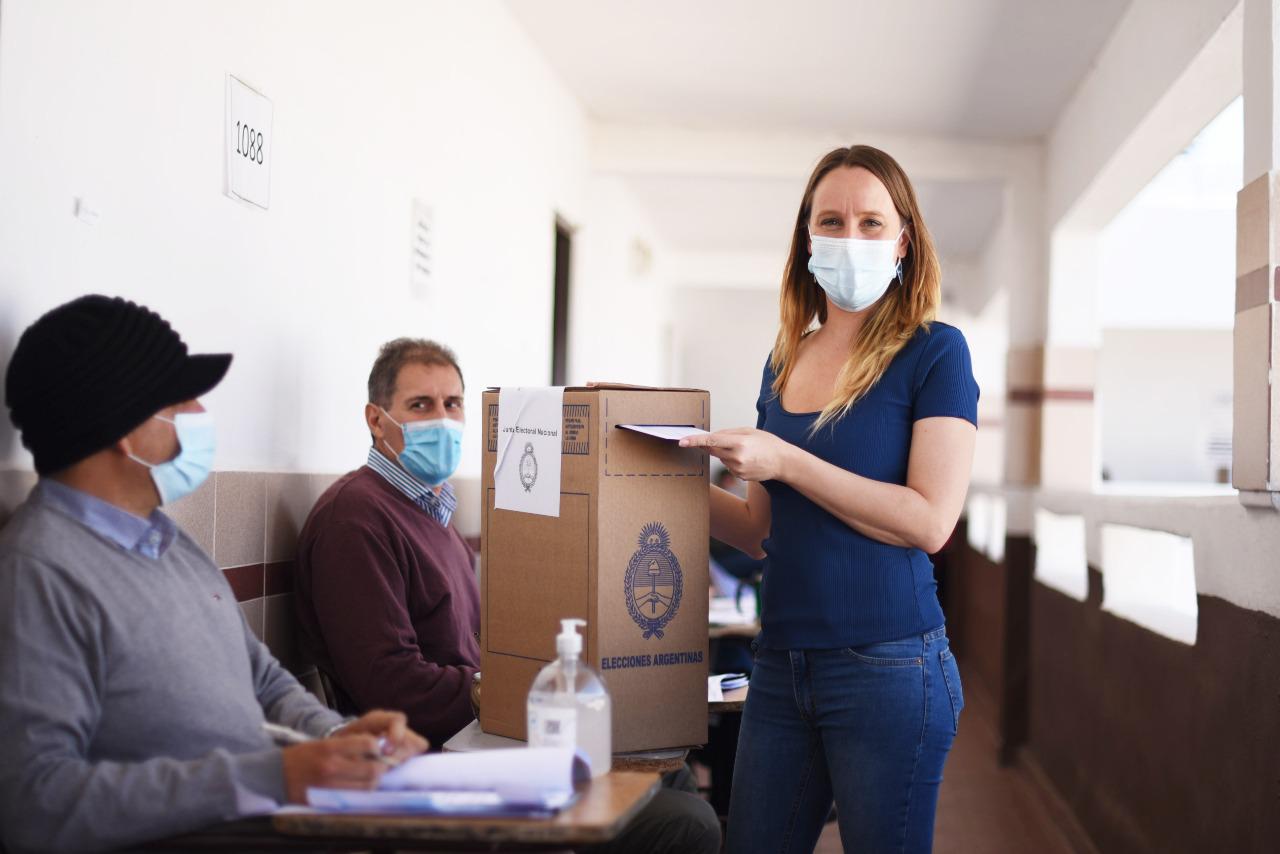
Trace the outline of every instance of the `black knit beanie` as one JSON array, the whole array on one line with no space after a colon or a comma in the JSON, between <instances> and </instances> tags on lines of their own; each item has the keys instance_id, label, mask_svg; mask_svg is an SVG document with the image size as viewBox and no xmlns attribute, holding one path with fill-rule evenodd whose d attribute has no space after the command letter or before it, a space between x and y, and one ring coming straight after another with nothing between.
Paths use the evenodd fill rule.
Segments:
<instances>
[{"instance_id":1,"label":"black knit beanie","mask_svg":"<svg viewBox=\"0 0 1280 854\"><path fill-rule=\"evenodd\" d=\"M32 452L38 474L55 473L111 445L163 408L202 396L218 384L230 366L231 354L190 355L178 334L156 313L125 299L90 294L60 306L43 315L22 334L7 370L5 392L11 420L21 432L23 445Z\"/></svg>"}]
</instances>

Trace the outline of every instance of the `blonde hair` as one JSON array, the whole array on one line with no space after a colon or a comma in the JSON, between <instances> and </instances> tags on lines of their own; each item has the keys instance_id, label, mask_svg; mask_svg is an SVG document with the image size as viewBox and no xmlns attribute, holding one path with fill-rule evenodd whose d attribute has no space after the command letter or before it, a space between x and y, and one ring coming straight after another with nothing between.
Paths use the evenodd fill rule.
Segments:
<instances>
[{"instance_id":1,"label":"blonde hair","mask_svg":"<svg viewBox=\"0 0 1280 854\"><path fill-rule=\"evenodd\" d=\"M932 239L921 216L914 190L902 167L888 154L874 147L860 145L833 150L821 159L810 177L798 211L780 296L780 326L770 362L775 375L771 392L779 398L794 368L800 344L816 319L820 325L827 321L827 305L824 292L808 271L809 219L816 187L825 176L837 168L865 168L885 184L908 237L907 253L902 260L902 282L890 288L871 311L837 378L835 396L821 412L811 432L842 417L878 382L895 356L919 330L934 319L940 299L940 267Z\"/></svg>"}]
</instances>

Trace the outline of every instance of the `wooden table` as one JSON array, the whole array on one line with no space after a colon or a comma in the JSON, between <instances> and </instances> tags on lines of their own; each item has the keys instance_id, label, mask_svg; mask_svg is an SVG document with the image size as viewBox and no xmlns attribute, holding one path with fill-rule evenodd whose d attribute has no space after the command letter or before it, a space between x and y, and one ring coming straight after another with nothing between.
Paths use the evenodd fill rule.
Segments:
<instances>
[{"instance_id":1,"label":"wooden table","mask_svg":"<svg viewBox=\"0 0 1280 854\"><path fill-rule=\"evenodd\" d=\"M689 748L674 748L665 750L613 754L612 770L617 771L630 771L664 773L681 769L687 758ZM442 750L446 752L467 752L505 748L520 748L526 746L526 742L483 732L477 719L443 744Z\"/></svg>"},{"instance_id":2,"label":"wooden table","mask_svg":"<svg viewBox=\"0 0 1280 854\"><path fill-rule=\"evenodd\" d=\"M724 625L709 625L708 630L708 637L712 640L729 637L748 639L753 639L760 633L760 626L758 622L742 623Z\"/></svg>"},{"instance_id":3,"label":"wooden table","mask_svg":"<svg viewBox=\"0 0 1280 854\"><path fill-rule=\"evenodd\" d=\"M613 771L585 784L577 803L550 819L451 818L379 815L375 816L334 813L285 813L274 815L272 822L276 830L289 835L357 840L383 847L401 849L429 843L438 848L438 843L458 843L576 847L610 841L648 803L659 787L658 774L643 772Z\"/></svg>"},{"instance_id":4,"label":"wooden table","mask_svg":"<svg viewBox=\"0 0 1280 854\"><path fill-rule=\"evenodd\" d=\"M742 711L748 694L749 685L723 692L723 701L709 701L709 713L737 713Z\"/></svg>"},{"instance_id":5,"label":"wooden table","mask_svg":"<svg viewBox=\"0 0 1280 854\"><path fill-rule=\"evenodd\" d=\"M659 788L659 775L647 772L613 771L582 786L577 802L551 819L481 818L305 812L289 812L219 825L200 832L156 842L144 847L152 851L220 850L231 851L307 849L381 851L418 850L481 851L505 850L522 851L560 850L611 841L647 805Z\"/></svg>"}]
</instances>

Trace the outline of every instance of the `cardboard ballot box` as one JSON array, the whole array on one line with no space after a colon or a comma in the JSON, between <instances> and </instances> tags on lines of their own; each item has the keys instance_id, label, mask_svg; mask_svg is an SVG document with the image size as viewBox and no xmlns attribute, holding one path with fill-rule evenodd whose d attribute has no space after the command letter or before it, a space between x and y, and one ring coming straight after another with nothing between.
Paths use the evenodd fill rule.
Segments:
<instances>
[{"instance_id":1,"label":"cardboard ballot box","mask_svg":"<svg viewBox=\"0 0 1280 854\"><path fill-rule=\"evenodd\" d=\"M623 424L669 424L709 428L709 395L706 391L604 386L565 389L559 425L508 425L501 437L499 411L499 391L486 391L483 398L486 437L483 460L481 671L483 675L480 720L484 732L526 739L526 697L537 672L555 657L555 640L562 617L586 619L583 659L602 674L612 699L613 751L645 750L705 743L707 734L708 612L708 458L706 452L619 428ZM559 516L550 516L495 508L495 465L501 455L515 455L502 466L517 465L520 482L533 489L553 459L531 459L533 446L522 437L552 433L559 428Z\"/></svg>"}]
</instances>

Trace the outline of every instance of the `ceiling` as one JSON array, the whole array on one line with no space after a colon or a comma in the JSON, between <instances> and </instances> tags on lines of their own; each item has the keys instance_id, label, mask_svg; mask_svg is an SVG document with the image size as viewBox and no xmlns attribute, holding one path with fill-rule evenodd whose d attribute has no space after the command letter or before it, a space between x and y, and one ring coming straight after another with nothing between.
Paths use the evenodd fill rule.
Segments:
<instances>
[{"instance_id":1,"label":"ceiling","mask_svg":"<svg viewBox=\"0 0 1280 854\"><path fill-rule=\"evenodd\" d=\"M763 0L505 0L507 6L558 75L595 118L611 121L723 129L778 129L922 134L999 141L1020 141L1044 136L1129 4L1127 0Z\"/></svg>"},{"instance_id":2,"label":"ceiling","mask_svg":"<svg viewBox=\"0 0 1280 854\"><path fill-rule=\"evenodd\" d=\"M675 127L717 131L786 132L848 138L878 134L1014 144L1044 138L1103 48L1131 0L670 0L505 0L506 6L553 70L594 119L630 126ZM683 252L785 252L804 179L722 174L669 175L637 171L624 177L667 246ZM1002 214L1004 188L999 181L931 180L915 184L924 215L943 259L972 261L980 254Z\"/></svg>"},{"instance_id":3,"label":"ceiling","mask_svg":"<svg viewBox=\"0 0 1280 854\"><path fill-rule=\"evenodd\" d=\"M807 175L794 180L756 179L722 176L684 176L640 175L626 179L640 203L653 214L654 226L664 244L678 250L721 252L772 250L785 253ZM980 252L1001 212L1003 189L999 181L922 181L914 185L922 213L943 258L972 258Z\"/></svg>"}]
</instances>

